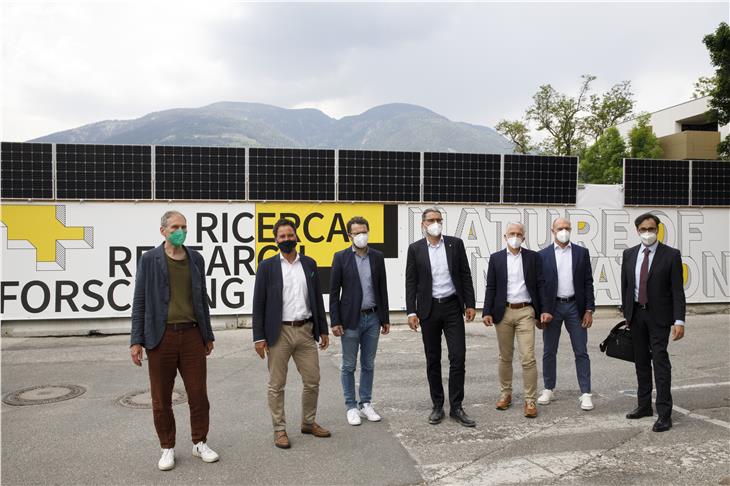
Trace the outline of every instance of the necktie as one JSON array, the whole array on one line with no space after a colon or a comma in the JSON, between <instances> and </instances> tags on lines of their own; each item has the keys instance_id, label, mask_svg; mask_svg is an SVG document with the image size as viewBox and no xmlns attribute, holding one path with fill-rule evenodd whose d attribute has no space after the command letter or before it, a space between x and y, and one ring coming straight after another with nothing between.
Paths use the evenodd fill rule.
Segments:
<instances>
[{"instance_id":1,"label":"necktie","mask_svg":"<svg viewBox=\"0 0 730 486\"><path fill-rule=\"evenodd\" d=\"M639 291L638 298L638 303L641 305L645 305L648 303L647 288L649 261L650 248L645 248L643 252L644 256L640 271Z\"/></svg>"}]
</instances>

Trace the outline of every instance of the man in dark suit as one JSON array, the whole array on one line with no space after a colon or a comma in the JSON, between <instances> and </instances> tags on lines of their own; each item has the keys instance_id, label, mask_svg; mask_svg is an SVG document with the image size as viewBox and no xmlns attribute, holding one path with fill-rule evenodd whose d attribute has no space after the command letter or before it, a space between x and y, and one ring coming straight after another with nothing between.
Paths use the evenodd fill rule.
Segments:
<instances>
[{"instance_id":1,"label":"man in dark suit","mask_svg":"<svg viewBox=\"0 0 730 486\"><path fill-rule=\"evenodd\" d=\"M652 403L652 362L657 393L656 404L658 418L653 427L654 432L668 431L672 426L671 365L667 349L671 329L672 340L676 341L684 337L685 301L681 255L679 251L657 241L660 221L658 217L649 212L636 218L635 225L642 243L624 251L621 272L622 308L626 322L630 325L635 357L635 366L638 383L637 397L639 406L625 416L629 419L637 419L653 415Z\"/></svg>"},{"instance_id":2,"label":"man in dark suit","mask_svg":"<svg viewBox=\"0 0 730 486\"><path fill-rule=\"evenodd\" d=\"M316 262L312 259L295 251L297 239L294 223L286 219L280 219L274 226L273 231L280 253L262 261L258 266L255 280L252 315L253 338L256 351L263 360L267 354L269 372L268 399L274 431L274 442L277 447L285 449L291 446L286 430L284 394L289 361L292 357L303 380L301 433L321 437L329 437L331 433L315 422L320 376L317 342L322 351L328 347L328 330Z\"/></svg>"},{"instance_id":3,"label":"man in dark suit","mask_svg":"<svg viewBox=\"0 0 730 486\"><path fill-rule=\"evenodd\" d=\"M374 375L374 365L380 333L388 334L390 327L386 272L383 253L368 246L369 222L362 217L356 216L348 221L347 230L352 246L336 253L333 258L332 266L329 307L333 334L341 337L342 353L341 380L345 399L347 420L350 425L361 425L361 417L380 422L381 418L372 407L372 390ZM355 393L355 372L358 350L361 354L361 362L359 386L359 408Z\"/></svg>"},{"instance_id":4,"label":"man in dark suit","mask_svg":"<svg viewBox=\"0 0 730 486\"><path fill-rule=\"evenodd\" d=\"M512 366L515 338L521 358L523 373L524 397L524 416L530 418L536 418L537 369L534 354L535 330L536 325L542 327L551 321L554 303L547 300L541 260L537 252L521 247L524 240L524 226L520 223L509 223L505 231L504 238L507 242L507 249L493 253L489 259L483 315L483 322L487 327L495 325L499 349L499 370L501 394L495 406L499 410L505 410L512 405L512 385L513 371Z\"/></svg>"},{"instance_id":5,"label":"man in dark suit","mask_svg":"<svg viewBox=\"0 0 730 486\"><path fill-rule=\"evenodd\" d=\"M543 329L543 369L544 389L536 403L543 405L549 404L554 397L554 391L556 383L556 357L563 322L569 334L575 358L577 376L581 393L579 404L582 410L592 410L594 406L592 401L590 361L587 349L587 330L592 324L595 307L593 280L589 251L585 248L570 243L571 225L570 221L564 218L557 218L552 225L554 243L539 251L546 284L546 298L556 303L552 321Z\"/></svg>"},{"instance_id":6,"label":"man in dark suit","mask_svg":"<svg viewBox=\"0 0 730 486\"><path fill-rule=\"evenodd\" d=\"M472 427L476 424L463 410L466 345L465 344L464 311L468 322L473 321L475 314L475 299L471 274L463 242L460 238L442 235L442 214L438 209L432 208L422 212L422 230L426 233L426 237L411 244L408 249L406 268L406 303L409 327L415 331L421 326L427 365L427 374L433 407L428 422L437 425L444 419L444 395L441 373L441 333L445 335L449 357L449 390L450 416L464 426Z\"/></svg>"}]
</instances>

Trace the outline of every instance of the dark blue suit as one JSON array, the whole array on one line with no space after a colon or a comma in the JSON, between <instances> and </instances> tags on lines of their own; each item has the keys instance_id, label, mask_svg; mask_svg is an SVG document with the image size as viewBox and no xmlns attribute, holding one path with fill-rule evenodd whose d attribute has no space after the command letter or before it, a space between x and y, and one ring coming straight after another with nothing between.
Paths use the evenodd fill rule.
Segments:
<instances>
[{"instance_id":1,"label":"dark blue suit","mask_svg":"<svg viewBox=\"0 0 730 486\"><path fill-rule=\"evenodd\" d=\"M282 292L283 284L280 257L279 252L275 255L260 262L257 269L254 290L252 315L253 341L266 340L269 347L273 346L278 339L281 332L282 312ZM313 338L318 342L320 335L328 335L327 321L319 282L316 262L311 258L300 254L300 260L304 271L307 284L309 308L312 314L311 319L313 323Z\"/></svg>"},{"instance_id":2,"label":"dark blue suit","mask_svg":"<svg viewBox=\"0 0 730 486\"><path fill-rule=\"evenodd\" d=\"M544 388L554 390L556 383L556 358L562 326L564 322L570 337L575 359L578 382L582 393L591 393L590 359L587 350L587 330L580 325L586 310L595 311L595 304L592 269L589 252L586 248L570 243L572 278L575 295L565 301L558 301L558 272L555 254L555 243L552 244L540 251L546 283L547 301L553 306L547 312L553 313L553 319L544 330L543 335L544 346L543 351L543 370Z\"/></svg>"},{"instance_id":3,"label":"dark blue suit","mask_svg":"<svg viewBox=\"0 0 730 486\"><path fill-rule=\"evenodd\" d=\"M507 281L508 277L507 266L507 249L491 254L488 267L483 316L491 315L496 325L503 319L507 301ZM537 252L522 247L522 261L525 284L535 311L535 315L538 319L541 312L550 312L551 307L546 304L547 298L541 260Z\"/></svg>"}]
</instances>

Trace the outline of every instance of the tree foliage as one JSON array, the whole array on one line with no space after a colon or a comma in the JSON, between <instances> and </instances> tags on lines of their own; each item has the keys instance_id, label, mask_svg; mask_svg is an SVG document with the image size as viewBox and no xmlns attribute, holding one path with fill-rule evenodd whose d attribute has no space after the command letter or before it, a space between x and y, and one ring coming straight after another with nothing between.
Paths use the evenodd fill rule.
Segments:
<instances>
[{"instance_id":1,"label":"tree foliage","mask_svg":"<svg viewBox=\"0 0 730 486\"><path fill-rule=\"evenodd\" d=\"M531 139L527 125L523 121L517 120L511 120L501 119L495 127L498 132L508 138L515 146L515 153L527 154L533 150L531 143Z\"/></svg>"},{"instance_id":2,"label":"tree foliage","mask_svg":"<svg viewBox=\"0 0 730 486\"><path fill-rule=\"evenodd\" d=\"M643 158L652 159L661 158L663 154L663 150L659 144L658 139L654 133L652 128L649 124L650 114L642 114L637 117L635 126L630 131L628 135L630 150L630 156L633 158Z\"/></svg>"},{"instance_id":3,"label":"tree foliage","mask_svg":"<svg viewBox=\"0 0 730 486\"><path fill-rule=\"evenodd\" d=\"M601 96L595 95L591 95L589 108L590 114L585 118L584 125L584 129L585 133L596 141L608 128L616 126L617 124L626 120L629 115L633 112L634 104L633 95L630 81L624 81L613 86L605 93Z\"/></svg>"},{"instance_id":4,"label":"tree foliage","mask_svg":"<svg viewBox=\"0 0 730 486\"><path fill-rule=\"evenodd\" d=\"M709 88L709 104L717 121L722 125L730 124L730 28L727 23L722 22L713 34L709 34L702 39L709 52L711 63L717 68L713 78L714 82ZM721 158L730 159L730 134L716 148Z\"/></svg>"},{"instance_id":5,"label":"tree foliage","mask_svg":"<svg viewBox=\"0 0 730 486\"><path fill-rule=\"evenodd\" d=\"M626 145L617 128L613 127L609 127L602 134L593 145L586 150L580 163L580 174L581 180L588 183L611 184L621 183L622 179L622 174L623 158L626 157Z\"/></svg>"}]
</instances>

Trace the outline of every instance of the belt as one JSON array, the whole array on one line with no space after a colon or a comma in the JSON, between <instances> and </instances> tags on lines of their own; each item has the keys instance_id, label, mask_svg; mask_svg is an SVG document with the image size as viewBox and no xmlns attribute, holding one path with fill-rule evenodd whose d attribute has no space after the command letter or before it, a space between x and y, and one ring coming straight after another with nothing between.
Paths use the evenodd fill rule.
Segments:
<instances>
[{"instance_id":1,"label":"belt","mask_svg":"<svg viewBox=\"0 0 730 486\"><path fill-rule=\"evenodd\" d=\"M308 320L310 319L306 319L304 320L286 321L282 321L282 325L286 325L295 327L299 327L304 325L311 321Z\"/></svg>"},{"instance_id":2,"label":"belt","mask_svg":"<svg viewBox=\"0 0 730 486\"><path fill-rule=\"evenodd\" d=\"M452 295L445 297L439 298L435 298L434 296L433 300L434 302L440 304L449 302L458 298L456 294L452 294Z\"/></svg>"},{"instance_id":3,"label":"belt","mask_svg":"<svg viewBox=\"0 0 730 486\"><path fill-rule=\"evenodd\" d=\"M377 312L377 308L375 305L374 307L365 309L363 309L359 312L363 315L366 315L373 314Z\"/></svg>"},{"instance_id":4,"label":"belt","mask_svg":"<svg viewBox=\"0 0 730 486\"><path fill-rule=\"evenodd\" d=\"M169 329L173 331L180 331L197 327L197 323L193 322L189 322L185 323L179 323L167 324L167 329Z\"/></svg>"},{"instance_id":5,"label":"belt","mask_svg":"<svg viewBox=\"0 0 730 486\"><path fill-rule=\"evenodd\" d=\"M556 297L556 301L564 303L572 302L575 301L575 296L571 296L566 298Z\"/></svg>"},{"instance_id":6,"label":"belt","mask_svg":"<svg viewBox=\"0 0 730 486\"><path fill-rule=\"evenodd\" d=\"M529 302L515 303L511 303L507 302L505 305L511 309L519 309L533 305Z\"/></svg>"},{"instance_id":7,"label":"belt","mask_svg":"<svg viewBox=\"0 0 730 486\"><path fill-rule=\"evenodd\" d=\"M634 305L640 309L645 310L647 310L649 306L648 307L648 302L647 304L643 304L635 303Z\"/></svg>"}]
</instances>

